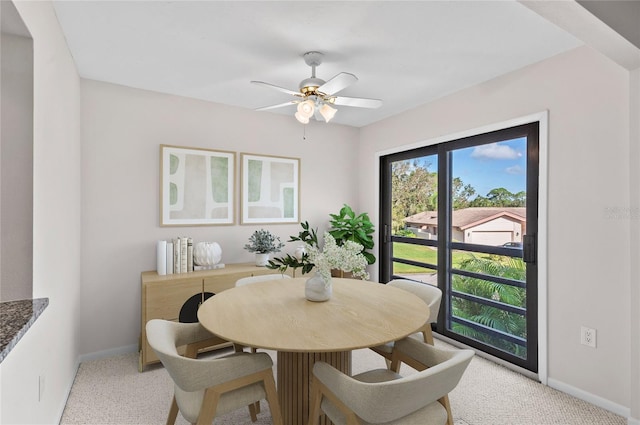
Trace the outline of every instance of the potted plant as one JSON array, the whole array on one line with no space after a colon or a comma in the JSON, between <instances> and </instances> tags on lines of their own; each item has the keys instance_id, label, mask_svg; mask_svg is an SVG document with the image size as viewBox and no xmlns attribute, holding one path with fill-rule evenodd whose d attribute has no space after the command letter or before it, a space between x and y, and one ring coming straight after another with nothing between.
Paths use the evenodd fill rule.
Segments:
<instances>
[{"instance_id":1,"label":"potted plant","mask_svg":"<svg viewBox=\"0 0 640 425\"><path fill-rule=\"evenodd\" d=\"M256 254L256 266L263 266L267 265L269 258L269 254L273 252L279 252L284 245L281 241L279 237L275 236L267 230L261 229L255 231L249 238L249 243L244 246L245 249Z\"/></svg>"},{"instance_id":2,"label":"potted plant","mask_svg":"<svg viewBox=\"0 0 640 425\"><path fill-rule=\"evenodd\" d=\"M330 222L331 227L328 232L335 240L338 246L342 246L347 241L351 241L359 244L363 247L362 252L369 265L374 263L376 259L374 255L367 251L374 247L374 241L372 235L374 232L374 226L367 213L362 213L357 215L349 205L344 204L338 214L330 214L331 219Z\"/></svg>"}]
</instances>

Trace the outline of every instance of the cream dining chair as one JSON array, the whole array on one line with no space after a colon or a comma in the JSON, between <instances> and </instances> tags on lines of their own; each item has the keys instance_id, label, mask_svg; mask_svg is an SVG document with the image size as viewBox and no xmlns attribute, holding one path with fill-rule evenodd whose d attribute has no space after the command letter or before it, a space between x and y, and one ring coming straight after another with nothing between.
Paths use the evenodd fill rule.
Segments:
<instances>
[{"instance_id":1,"label":"cream dining chair","mask_svg":"<svg viewBox=\"0 0 640 425\"><path fill-rule=\"evenodd\" d=\"M441 302L442 294L441 290L435 286L406 279L396 279L388 282L387 285L394 287L413 293L423 300L429 308L429 317L423 326L414 334L411 337L420 339L426 343L434 345L433 335L431 328L431 323L436 323L439 312ZM394 342L383 345L370 348L387 359L390 369L397 373L401 364L393 364L392 359L392 354L394 346Z\"/></svg>"},{"instance_id":2,"label":"cream dining chair","mask_svg":"<svg viewBox=\"0 0 640 425\"><path fill-rule=\"evenodd\" d=\"M216 338L198 323L182 323L156 319L147 322L146 329L148 342L162 363L174 382L174 394L166 424L174 425L179 411L189 423L200 425L211 425L215 417L220 416L242 407L248 407L253 423L257 420L255 406L261 399L266 399L269 405L274 425L283 425L272 369L273 362L267 353L234 353L223 357L203 359L196 359L199 342ZM178 347L187 345L186 358L178 354Z\"/></svg>"},{"instance_id":3,"label":"cream dining chair","mask_svg":"<svg viewBox=\"0 0 640 425\"><path fill-rule=\"evenodd\" d=\"M274 274L269 274L253 276L246 277L238 279L235 283L236 287L267 281L271 280L286 279L290 278L290 276L285 274L277 273L272 273Z\"/></svg>"},{"instance_id":4,"label":"cream dining chair","mask_svg":"<svg viewBox=\"0 0 640 425\"><path fill-rule=\"evenodd\" d=\"M456 387L474 354L472 350L445 350L432 346L413 338L406 338L395 343L394 360L404 362L420 372L403 377L387 369L374 370L350 377L323 362L318 362L314 364L309 420L308 425L316 425L322 412L336 425L357 425L374 424L397 425L443 425L449 422L453 423L450 408L445 403L445 397Z\"/></svg>"},{"instance_id":5,"label":"cream dining chair","mask_svg":"<svg viewBox=\"0 0 640 425\"><path fill-rule=\"evenodd\" d=\"M238 279L235 283L235 287L238 287L267 281L283 279L289 279L291 276L280 273L272 273L274 274L269 274L253 276L246 277ZM234 347L237 352L242 352L245 348L242 346L234 343ZM251 350L255 354L257 351L256 347L252 347Z\"/></svg>"}]
</instances>

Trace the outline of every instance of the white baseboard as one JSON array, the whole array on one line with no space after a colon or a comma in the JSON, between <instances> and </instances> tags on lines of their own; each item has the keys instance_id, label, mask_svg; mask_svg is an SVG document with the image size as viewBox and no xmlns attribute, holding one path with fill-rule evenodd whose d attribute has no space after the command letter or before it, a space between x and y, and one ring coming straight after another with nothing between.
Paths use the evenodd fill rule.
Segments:
<instances>
[{"instance_id":1,"label":"white baseboard","mask_svg":"<svg viewBox=\"0 0 640 425\"><path fill-rule=\"evenodd\" d=\"M585 391L562 382L551 378L548 378L548 386L555 389L607 410L623 417L628 418L629 424L640 425L640 422L633 420L636 422L631 422L630 413L630 409L626 407Z\"/></svg>"},{"instance_id":2,"label":"white baseboard","mask_svg":"<svg viewBox=\"0 0 640 425\"><path fill-rule=\"evenodd\" d=\"M138 347L137 343L132 345L124 346L106 350L85 354L81 355L78 360L79 363L106 358L123 354L127 354L138 351Z\"/></svg>"}]
</instances>

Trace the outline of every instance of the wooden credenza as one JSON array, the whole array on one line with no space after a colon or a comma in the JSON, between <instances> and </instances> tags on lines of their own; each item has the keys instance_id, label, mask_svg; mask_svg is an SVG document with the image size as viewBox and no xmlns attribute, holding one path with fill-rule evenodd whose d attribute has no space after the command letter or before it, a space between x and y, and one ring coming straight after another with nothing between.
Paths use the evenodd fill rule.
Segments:
<instances>
[{"instance_id":1,"label":"wooden credenza","mask_svg":"<svg viewBox=\"0 0 640 425\"><path fill-rule=\"evenodd\" d=\"M159 276L156 271L146 271L141 273L141 333L139 343L139 371L142 372L146 366L159 361L146 339L146 322L152 319L162 319L174 321L178 321L180 312L186 301L195 295L209 292L215 294L234 287L237 280L244 277L275 273L279 273L279 271L257 266L253 263L242 263L238 264L226 264L225 268ZM221 348L232 344L218 346Z\"/></svg>"}]
</instances>

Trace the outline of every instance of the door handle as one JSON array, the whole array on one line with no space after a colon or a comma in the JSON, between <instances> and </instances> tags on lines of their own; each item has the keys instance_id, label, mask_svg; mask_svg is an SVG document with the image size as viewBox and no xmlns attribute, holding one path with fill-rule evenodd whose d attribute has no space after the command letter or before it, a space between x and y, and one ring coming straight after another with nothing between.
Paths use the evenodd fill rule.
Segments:
<instances>
[{"instance_id":1,"label":"door handle","mask_svg":"<svg viewBox=\"0 0 640 425\"><path fill-rule=\"evenodd\" d=\"M530 263L535 264L537 259L537 237L534 233L534 235L523 235L523 261L526 263Z\"/></svg>"}]
</instances>

